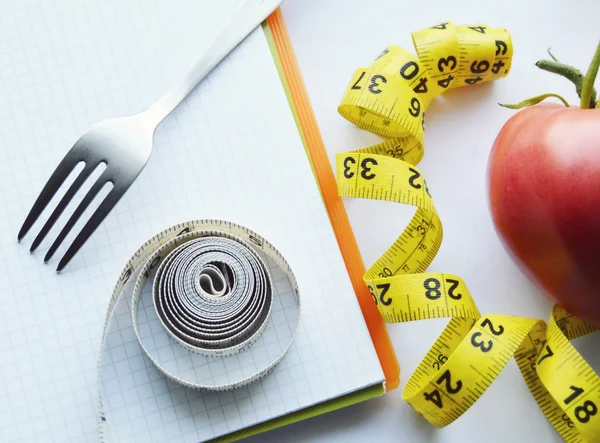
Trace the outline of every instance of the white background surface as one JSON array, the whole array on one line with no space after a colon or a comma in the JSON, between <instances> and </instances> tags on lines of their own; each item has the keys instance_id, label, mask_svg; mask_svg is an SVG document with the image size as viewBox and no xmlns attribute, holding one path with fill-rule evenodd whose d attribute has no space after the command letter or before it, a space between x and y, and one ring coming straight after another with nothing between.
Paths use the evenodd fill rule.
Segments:
<instances>
[{"instance_id":1,"label":"white background surface","mask_svg":"<svg viewBox=\"0 0 600 443\"><path fill-rule=\"evenodd\" d=\"M562 61L586 70L598 40L597 18L600 14L600 3L593 0L556 1L508 1L502 2L430 0L425 2L390 0L284 0L282 10L333 168L336 152L360 148L372 143L375 138L345 122L336 109L351 74L356 68L367 65L386 45L399 45L414 52L409 32L446 20L459 24L483 22L493 27L506 27L511 32L515 48L512 70L508 77L490 84L454 90L434 102L428 109L425 137L425 157L418 166L425 175L444 226L444 239L440 252L428 270L456 273L465 279L482 312L517 315L547 319L552 303L523 277L501 246L492 227L485 194L485 171L488 154L496 134L507 119L515 112L498 106L498 102L514 103L528 97L548 92L560 93L573 104L579 103L574 88L567 80L540 70L533 65L537 60L548 57L546 51L549 46ZM460 443L470 441L503 442L562 441L536 405L513 360L474 406L453 424L438 431L416 414L401 396L406 381L444 326L445 320L387 325L401 365L401 387L382 397L248 439L253 442L305 441L318 442L344 441ZM367 268L380 256L407 224L414 209L377 201L346 200L346 206ZM600 364L591 355L600 338L596 335L575 344L598 371Z\"/></svg>"},{"instance_id":2,"label":"white background surface","mask_svg":"<svg viewBox=\"0 0 600 443\"><path fill-rule=\"evenodd\" d=\"M245 389L192 399L182 387L148 374L134 356L140 352L124 312L115 311L121 345L108 336L115 371L103 371L103 381L110 379L113 390L105 389L107 427L113 443L198 442L380 382L383 376L309 163L263 31L260 27L207 77L159 127L149 162L123 198L60 276L55 271L58 256L44 267L41 258L66 220L60 220L34 254L26 252L34 237L30 235L17 244L16 232L43 185L68 147L94 123L113 116L140 112L175 81L210 41L240 0L219 1L207 0L58 0L50 3L45 0L0 1L0 273L0 443L77 443L98 441L98 393L96 364L110 295L125 263L144 242L159 232L181 222L208 218L232 221L269 238L293 270L302 300L302 321L287 357L274 371ZM81 190L66 212L71 212L84 194ZM251 355L261 362L259 342ZM208 367L215 374L221 370L218 363ZM154 402L146 400L148 393L155 393ZM71 243L68 236L61 248Z\"/></svg>"}]
</instances>

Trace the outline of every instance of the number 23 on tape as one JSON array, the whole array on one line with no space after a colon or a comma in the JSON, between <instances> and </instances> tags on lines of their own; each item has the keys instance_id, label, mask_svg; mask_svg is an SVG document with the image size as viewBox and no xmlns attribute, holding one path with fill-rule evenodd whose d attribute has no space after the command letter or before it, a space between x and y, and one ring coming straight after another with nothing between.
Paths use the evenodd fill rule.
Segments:
<instances>
[{"instance_id":1,"label":"number 23 on tape","mask_svg":"<svg viewBox=\"0 0 600 443\"><path fill-rule=\"evenodd\" d=\"M491 28L484 24L458 26L445 22L411 33L417 56L400 47L389 46L367 67L357 69L352 76L338 109L342 116L359 127L387 138L383 143L336 155L338 194L344 197L376 199L412 205L417 208L409 224L387 251L369 268L363 278L379 311L386 322L393 323L438 318L451 318L448 324L407 382L402 396L433 425L440 427L450 424L470 408L489 386L513 356L516 360L525 382L545 416L565 440L571 442L600 442L600 379L572 345L569 340L594 332L596 328L555 305L549 321L496 314L481 315L464 281L454 274L425 272L441 246L443 229L423 173L416 166L424 155L424 116L431 101L448 89L475 85L505 77L510 72L513 50L511 34L504 28Z\"/></svg>"}]
</instances>

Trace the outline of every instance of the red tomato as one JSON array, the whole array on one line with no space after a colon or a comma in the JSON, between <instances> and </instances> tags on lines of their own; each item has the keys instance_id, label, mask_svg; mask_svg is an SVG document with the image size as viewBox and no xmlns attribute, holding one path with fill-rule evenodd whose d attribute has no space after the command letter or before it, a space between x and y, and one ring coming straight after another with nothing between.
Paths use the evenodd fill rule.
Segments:
<instances>
[{"instance_id":1,"label":"red tomato","mask_svg":"<svg viewBox=\"0 0 600 443\"><path fill-rule=\"evenodd\" d=\"M499 133L493 145L488 164L488 196L493 223L503 244L513 259L529 279L567 311L600 327L600 109L583 109L551 103L543 103L520 110L508 120Z\"/></svg>"}]
</instances>

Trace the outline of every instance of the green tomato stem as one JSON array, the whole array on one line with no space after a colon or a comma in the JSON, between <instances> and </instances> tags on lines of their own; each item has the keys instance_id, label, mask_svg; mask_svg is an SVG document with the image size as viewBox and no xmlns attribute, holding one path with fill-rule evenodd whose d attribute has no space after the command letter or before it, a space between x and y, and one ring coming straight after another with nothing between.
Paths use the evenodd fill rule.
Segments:
<instances>
[{"instance_id":1,"label":"green tomato stem","mask_svg":"<svg viewBox=\"0 0 600 443\"><path fill-rule=\"evenodd\" d=\"M539 60L536 64L537 67L543 70L560 75L571 81L575 86L577 94L581 99L583 84L585 77L583 73L578 69L572 66L559 62L551 52L550 54L553 60ZM595 107L596 91L592 87L592 94L590 98L590 107Z\"/></svg>"},{"instance_id":2,"label":"green tomato stem","mask_svg":"<svg viewBox=\"0 0 600 443\"><path fill-rule=\"evenodd\" d=\"M516 104L503 104L499 103L499 105L507 108L514 109L519 109L539 103L545 99L551 97L559 98L566 107L570 107L568 103L564 98L557 94L552 93L543 94L535 97L530 98Z\"/></svg>"},{"instance_id":3,"label":"green tomato stem","mask_svg":"<svg viewBox=\"0 0 600 443\"><path fill-rule=\"evenodd\" d=\"M583 109L588 109L591 107L593 108L595 104L595 96L592 101L592 94L594 87L595 80L600 66L600 42L599 42L596 49L594 56L588 68L583 84L582 90L580 107Z\"/></svg>"}]
</instances>

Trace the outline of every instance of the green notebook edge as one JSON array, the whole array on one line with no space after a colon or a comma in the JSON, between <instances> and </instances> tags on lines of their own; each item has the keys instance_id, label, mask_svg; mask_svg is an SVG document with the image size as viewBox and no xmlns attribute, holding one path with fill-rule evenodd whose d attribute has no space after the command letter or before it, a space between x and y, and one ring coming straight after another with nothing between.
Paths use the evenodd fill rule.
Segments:
<instances>
[{"instance_id":1,"label":"green notebook edge","mask_svg":"<svg viewBox=\"0 0 600 443\"><path fill-rule=\"evenodd\" d=\"M215 439L209 440L209 442L221 443L224 442L231 442L259 434L294 423L339 409L377 397L384 393L383 384L372 386L314 405L310 407L275 418Z\"/></svg>"},{"instance_id":2,"label":"green notebook edge","mask_svg":"<svg viewBox=\"0 0 600 443\"><path fill-rule=\"evenodd\" d=\"M324 402L319 403L310 407L275 418L208 441L215 443L233 442L304 420L371 399L382 395L386 392L383 382L380 384L369 386ZM296 108L292 98L288 83L283 70L271 31L267 22L263 21L262 27L281 81L300 136L308 158L314 173L314 169L310 155L307 149L306 141L299 122Z\"/></svg>"}]
</instances>

